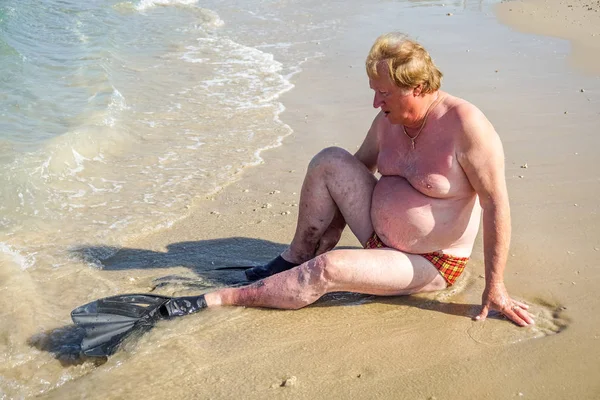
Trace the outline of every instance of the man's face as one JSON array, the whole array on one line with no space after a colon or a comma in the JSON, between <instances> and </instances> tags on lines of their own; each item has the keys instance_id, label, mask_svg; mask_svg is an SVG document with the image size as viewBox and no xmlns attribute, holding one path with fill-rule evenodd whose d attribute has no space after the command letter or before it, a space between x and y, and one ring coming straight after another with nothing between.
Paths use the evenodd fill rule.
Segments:
<instances>
[{"instance_id":1,"label":"man's face","mask_svg":"<svg viewBox=\"0 0 600 400\"><path fill-rule=\"evenodd\" d=\"M393 83L389 77L387 64L381 63L378 66L378 79L369 79L370 87L375 91L373 103L373 108L380 108L384 113L386 118L393 124L401 124L407 116L406 113L410 108L410 101L412 98L413 90L400 88Z\"/></svg>"}]
</instances>

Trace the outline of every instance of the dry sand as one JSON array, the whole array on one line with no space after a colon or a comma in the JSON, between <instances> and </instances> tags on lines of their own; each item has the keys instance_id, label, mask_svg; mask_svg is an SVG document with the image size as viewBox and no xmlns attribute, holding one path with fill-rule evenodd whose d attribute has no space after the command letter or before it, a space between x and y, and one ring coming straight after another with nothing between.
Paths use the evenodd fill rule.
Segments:
<instances>
[{"instance_id":1,"label":"dry sand","mask_svg":"<svg viewBox=\"0 0 600 400\"><path fill-rule=\"evenodd\" d=\"M524 32L548 35L569 40L573 44L572 60L575 67L592 74L600 74L600 0L528 0L526 1L504 1L496 6L496 12L500 21L512 25Z\"/></svg>"},{"instance_id":2,"label":"dry sand","mask_svg":"<svg viewBox=\"0 0 600 400\"><path fill-rule=\"evenodd\" d=\"M521 329L497 317L476 323L469 318L477 311L483 287L481 241L477 243L468 271L452 291L394 299L346 295L330 297L312 307L293 312L236 308L212 309L189 318L162 324L98 369L47 394L49 398L179 398L420 399L591 399L600 397L600 332L597 258L600 254L598 203L600 184L597 151L600 144L600 80L575 73L564 63L570 49L560 41L517 33L495 22L493 15L479 12L480 3L439 7L430 34L425 28L418 33L446 74L444 89L474 102L489 116L504 140L514 233L506 280L511 295L530 304L538 325ZM368 48L378 33L393 29L395 16L383 9L374 16L357 17L355 31L344 32L344 42L323 44L324 57L305 63L303 72L294 78L295 89L282 99L288 110L281 116L294 130L281 147L263 153L264 164L246 171L241 179L210 199L198 199L189 217L168 230L130 244L130 248L107 261L107 277L134 291L151 290L166 294L184 294L205 290L197 281L219 286L241 278L241 272L210 271L214 266L256 263L270 259L285 247L293 235L300 184L309 159L324 146L339 145L352 151L359 145L375 113L362 64ZM154 268L120 270L117 265L143 255ZM442 39L434 27L453 23L465 25L450 27ZM340 244L357 247L358 242L348 232ZM531 3L517 3L525 11ZM517 8L516 2L499 6Z\"/></svg>"}]
</instances>

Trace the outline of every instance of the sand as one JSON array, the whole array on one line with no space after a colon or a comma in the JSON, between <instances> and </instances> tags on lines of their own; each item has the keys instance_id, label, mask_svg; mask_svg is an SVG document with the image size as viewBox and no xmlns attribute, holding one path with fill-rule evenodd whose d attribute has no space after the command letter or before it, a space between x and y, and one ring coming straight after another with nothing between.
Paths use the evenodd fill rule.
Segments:
<instances>
[{"instance_id":1,"label":"sand","mask_svg":"<svg viewBox=\"0 0 600 400\"><path fill-rule=\"evenodd\" d=\"M513 222L513 240L505 279L511 295L530 304L537 326L521 329L498 317L475 323L470 317L477 312L484 284L482 246L479 239L467 272L451 291L393 299L346 295L331 296L313 306L295 312L236 308L213 309L181 320L164 323L91 372L48 393L47 398L178 398L411 399L505 399L509 398L588 399L600 397L600 329L596 258L600 256L599 213L600 178L598 172L600 81L596 75L583 75L569 66L570 47L562 40L518 33L496 22L494 16L481 3L438 6L429 31L423 28L419 35L445 73L444 89L475 103L487 114L504 140ZM371 15L358 16L354 28L342 33L344 41L322 44L323 57L307 62L293 81L296 88L281 98L287 109L281 118L295 130L280 147L263 153L264 163L245 171L239 180L210 199L197 199L188 217L169 229L138 240L106 262L106 277L133 291L152 290L165 294L189 294L241 279L241 272L212 271L215 267L260 263L279 253L292 238L297 214L298 194L307 163L323 147L334 145L355 151L375 114L362 62L376 35L394 26L393 4L385 3ZM559 2L538 5L534 2L501 4L498 8L502 21L508 21L505 8L550 12L551 6L566 15ZM118 265L137 259L149 261L146 268L122 270ZM573 23L556 35L572 40L577 29ZM543 23L531 18L527 28L545 34ZM340 246L359 246L356 240L346 231ZM442 39L436 27L449 29ZM578 7L586 2L570 2Z\"/></svg>"},{"instance_id":2,"label":"sand","mask_svg":"<svg viewBox=\"0 0 600 400\"><path fill-rule=\"evenodd\" d=\"M569 40L573 47L571 58L574 67L590 74L600 74L600 1L596 0L575 1L569 0L528 0L526 1L509 1L498 4L496 10L499 20L511 25L524 32L548 35Z\"/></svg>"}]
</instances>

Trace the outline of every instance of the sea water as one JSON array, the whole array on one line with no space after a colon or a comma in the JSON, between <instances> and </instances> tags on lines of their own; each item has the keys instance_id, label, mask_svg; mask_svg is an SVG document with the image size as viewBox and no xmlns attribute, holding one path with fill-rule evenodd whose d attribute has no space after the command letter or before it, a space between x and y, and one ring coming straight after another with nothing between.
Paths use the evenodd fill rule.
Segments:
<instances>
[{"instance_id":1,"label":"sea water","mask_svg":"<svg viewBox=\"0 0 600 400\"><path fill-rule=\"evenodd\" d=\"M278 118L284 108L277 98L293 87L289 80L306 58L317 56L317 51L293 54L291 43L279 43L277 38L257 29L249 41L243 29L228 28L216 10L189 0L120 2L116 1L8 1L0 8L0 67L3 71L0 86L0 250L23 270L41 263L57 266L66 261L58 253L71 245L84 241L118 245L124 239L168 226L183 215L194 198L210 195L231 181L245 167L261 162L260 151L277 145L292 130ZM256 27L272 25L268 20L278 18L256 7L240 5L225 10ZM309 28L302 40L322 40L322 33ZM287 56L275 58L274 49Z\"/></svg>"},{"instance_id":2,"label":"sea water","mask_svg":"<svg viewBox=\"0 0 600 400\"><path fill-rule=\"evenodd\" d=\"M121 0L3 0L0 4L0 208L0 365L0 398L24 396L42 392L61 383L51 379L37 378L26 364L37 357L22 342L53 304L60 304L60 292L76 284L78 277L129 239L168 227L186 215L194 200L208 197L236 179L245 168L261 162L260 151L280 145L282 139L294 131L278 117L285 110L278 97L294 87L290 81L305 61L320 55L319 45L331 38L340 20L323 17L310 2L269 1ZM99 249L75 258L75 248Z\"/></svg>"},{"instance_id":3,"label":"sea water","mask_svg":"<svg viewBox=\"0 0 600 400\"><path fill-rule=\"evenodd\" d=\"M302 21L303 9L295 8L300 17L292 29L282 20L283 2L228 2L227 6L189 0L89 1L63 1L7 0L0 6L0 178L0 252L21 269L34 268L41 263L58 267L65 262L62 252L75 244L97 242L117 245L127 238L166 227L183 216L194 199L209 196L233 180L244 168L261 162L260 151L277 145L293 131L278 118L284 108L277 98L293 87L289 79L307 59L319 56L317 43L326 40L335 21ZM230 15L229 24L219 13Z\"/></svg>"}]
</instances>

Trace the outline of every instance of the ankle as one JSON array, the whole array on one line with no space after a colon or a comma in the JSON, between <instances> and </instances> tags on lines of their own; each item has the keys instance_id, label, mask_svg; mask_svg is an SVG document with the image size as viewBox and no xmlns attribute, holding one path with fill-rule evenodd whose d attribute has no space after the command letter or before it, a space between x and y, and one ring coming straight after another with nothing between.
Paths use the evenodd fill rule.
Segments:
<instances>
[{"instance_id":1,"label":"ankle","mask_svg":"<svg viewBox=\"0 0 600 400\"><path fill-rule=\"evenodd\" d=\"M299 265L311 259L313 257L312 256L291 251L291 247L289 247L281 253L281 256L285 261Z\"/></svg>"},{"instance_id":2,"label":"ankle","mask_svg":"<svg viewBox=\"0 0 600 400\"><path fill-rule=\"evenodd\" d=\"M221 290L205 294L205 302L206 300L207 307L221 306L222 304L222 298L221 294L222 290Z\"/></svg>"}]
</instances>

